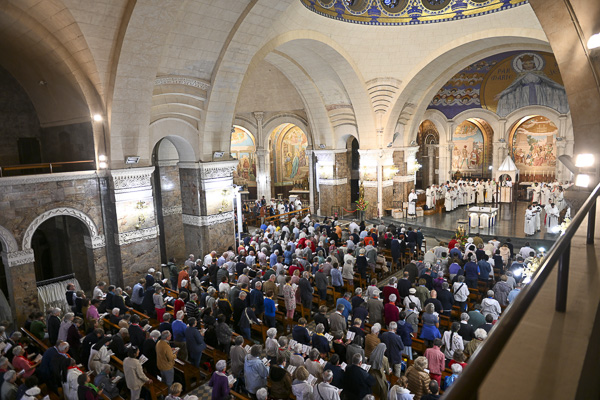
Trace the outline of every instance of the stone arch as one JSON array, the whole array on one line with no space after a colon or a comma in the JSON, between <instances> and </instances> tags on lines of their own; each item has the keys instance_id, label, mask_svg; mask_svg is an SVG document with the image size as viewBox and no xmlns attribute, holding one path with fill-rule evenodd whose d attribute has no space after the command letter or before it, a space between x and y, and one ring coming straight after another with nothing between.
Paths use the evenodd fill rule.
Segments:
<instances>
[{"instance_id":1,"label":"stone arch","mask_svg":"<svg viewBox=\"0 0 600 400\"><path fill-rule=\"evenodd\" d=\"M172 143L177 150L179 157L179 161L184 162L196 162L197 160L193 144L198 142L198 133L194 126L187 122L176 118L163 118L150 124L151 140L151 151L156 150L160 142L165 139Z\"/></svg>"},{"instance_id":2,"label":"stone arch","mask_svg":"<svg viewBox=\"0 0 600 400\"><path fill-rule=\"evenodd\" d=\"M287 113L280 113L274 115L265 121L263 127L263 136L259 141L266 146L268 146L271 134L276 127L286 123L292 123L300 128L304 132L307 137L309 149L315 148L312 131L309 127L308 122L303 118L295 114Z\"/></svg>"},{"instance_id":3,"label":"stone arch","mask_svg":"<svg viewBox=\"0 0 600 400\"><path fill-rule=\"evenodd\" d=\"M551 51L543 31L538 29L505 28L501 29L492 29L467 35L444 45L413 68L400 89L400 95L390 111L389 118L385 124L384 137L384 142L390 142L398 119L405 115L409 119L406 125L405 136L405 143L409 143L416 138L418 124L422 121L422 116L434 95L451 77L465 67L479 60L500 52L515 50L530 50Z\"/></svg>"},{"instance_id":4,"label":"stone arch","mask_svg":"<svg viewBox=\"0 0 600 400\"><path fill-rule=\"evenodd\" d=\"M493 136L489 139L495 142L502 138L503 133L500 124L500 117L495 113L491 111L484 109L469 109L471 110L466 110L457 115L454 119L454 126L455 128L462 123L467 120L473 119L482 120L486 122L493 131Z\"/></svg>"},{"instance_id":5,"label":"stone arch","mask_svg":"<svg viewBox=\"0 0 600 400\"><path fill-rule=\"evenodd\" d=\"M22 246L23 250L32 250L31 245L33 234L43 222L53 217L60 216L69 216L74 217L83 222L88 229L93 247L101 247L105 242L104 235L99 235L97 226L93 220L85 213L76 209L68 207L62 207L56 208L47 211L35 218L29 225L24 234Z\"/></svg>"},{"instance_id":6,"label":"stone arch","mask_svg":"<svg viewBox=\"0 0 600 400\"><path fill-rule=\"evenodd\" d=\"M18 251L18 245L16 240L10 231L0 225L0 241L3 247L3 251L9 253Z\"/></svg>"},{"instance_id":7,"label":"stone arch","mask_svg":"<svg viewBox=\"0 0 600 400\"><path fill-rule=\"evenodd\" d=\"M506 129L503 137L508 142L510 133L515 124L519 122L522 119L528 116L539 115L547 118L554 123L559 130L559 134L569 140L573 140L572 134L572 130L569 132L566 125L564 128L564 132L561 132L560 116L565 114L561 114L557 111L551 108L543 106L536 105L534 106L527 106L514 111L506 116ZM570 114L566 114L567 118L570 120ZM566 135L572 136L570 138Z\"/></svg>"}]
</instances>

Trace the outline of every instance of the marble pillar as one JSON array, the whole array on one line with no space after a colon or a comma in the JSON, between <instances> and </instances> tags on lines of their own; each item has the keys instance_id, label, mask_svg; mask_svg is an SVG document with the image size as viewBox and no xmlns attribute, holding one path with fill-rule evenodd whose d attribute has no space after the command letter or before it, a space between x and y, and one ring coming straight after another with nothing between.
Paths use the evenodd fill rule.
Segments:
<instances>
[{"instance_id":1,"label":"marble pillar","mask_svg":"<svg viewBox=\"0 0 600 400\"><path fill-rule=\"evenodd\" d=\"M312 150L317 158L317 178L319 202L319 206L318 215L331 216L334 205L346 209L351 209L350 200L350 172L347 160L347 149L340 149L338 150Z\"/></svg>"},{"instance_id":2,"label":"marble pillar","mask_svg":"<svg viewBox=\"0 0 600 400\"><path fill-rule=\"evenodd\" d=\"M195 254L200 258L213 250L220 252L227 250L229 246L235 246L235 233L233 203L233 172L237 166L238 160L201 163L180 163L180 173L182 200L182 216L186 250L186 254Z\"/></svg>"},{"instance_id":3,"label":"marble pillar","mask_svg":"<svg viewBox=\"0 0 600 400\"><path fill-rule=\"evenodd\" d=\"M111 187L113 191L116 212L118 232L113 239L120 249L122 264L122 275L116 277L110 276L110 283L120 286L127 285L132 285L146 272L149 267L160 267L160 251L158 239L159 231L155 210L153 193L152 178L155 167L146 167L117 170L111 170Z\"/></svg>"},{"instance_id":4,"label":"marble pillar","mask_svg":"<svg viewBox=\"0 0 600 400\"><path fill-rule=\"evenodd\" d=\"M273 198L271 190L271 178L270 157L270 153L268 149L261 148L257 148L256 151L257 180L257 199L262 199L263 195L267 201L271 200Z\"/></svg>"},{"instance_id":5,"label":"marble pillar","mask_svg":"<svg viewBox=\"0 0 600 400\"><path fill-rule=\"evenodd\" d=\"M170 161L164 162L162 161L158 163L157 172L160 178L160 209L157 209L157 216L162 217L162 223L159 224L161 228L161 240L164 240L165 261L173 257L178 261L182 261L186 259L185 244L183 231L181 189L178 161Z\"/></svg>"}]
</instances>

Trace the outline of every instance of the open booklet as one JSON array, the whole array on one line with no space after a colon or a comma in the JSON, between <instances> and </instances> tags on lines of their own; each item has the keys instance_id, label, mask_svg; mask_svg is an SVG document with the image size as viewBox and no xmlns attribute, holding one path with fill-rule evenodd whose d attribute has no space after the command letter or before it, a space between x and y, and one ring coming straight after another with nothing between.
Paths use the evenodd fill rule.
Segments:
<instances>
[{"instance_id":1,"label":"open booklet","mask_svg":"<svg viewBox=\"0 0 600 400\"><path fill-rule=\"evenodd\" d=\"M347 366L347 365L344 361L342 364L341 362L341 366L340 364L341 369L345 371L345 370Z\"/></svg>"},{"instance_id":2,"label":"open booklet","mask_svg":"<svg viewBox=\"0 0 600 400\"><path fill-rule=\"evenodd\" d=\"M311 373L307 379L307 384L308 382L311 386L312 385L316 384L317 380L316 376L315 378Z\"/></svg>"},{"instance_id":3,"label":"open booklet","mask_svg":"<svg viewBox=\"0 0 600 400\"><path fill-rule=\"evenodd\" d=\"M366 364L362 364L361 367L363 369L368 372L370 370L371 366L371 365Z\"/></svg>"},{"instance_id":4,"label":"open booklet","mask_svg":"<svg viewBox=\"0 0 600 400\"><path fill-rule=\"evenodd\" d=\"M297 367L292 365L288 365L287 370L290 374L291 375L293 375L295 371L297 368Z\"/></svg>"},{"instance_id":5,"label":"open booklet","mask_svg":"<svg viewBox=\"0 0 600 400\"><path fill-rule=\"evenodd\" d=\"M141 355L139 358L140 364L144 364L148 359L145 355Z\"/></svg>"},{"instance_id":6,"label":"open booklet","mask_svg":"<svg viewBox=\"0 0 600 400\"><path fill-rule=\"evenodd\" d=\"M237 380L233 375L229 375L227 376L228 380L228 384L230 385L233 385Z\"/></svg>"},{"instance_id":7,"label":"open booklet","mask_svg":"<svg viewBox=\"0 0 600 400\"><path fill-rule=\"evenodd\" d=\"M346 337L347 340L353 340L355 337L356 333L352 331L348 331Z\"/></svg>"}]
</instances>

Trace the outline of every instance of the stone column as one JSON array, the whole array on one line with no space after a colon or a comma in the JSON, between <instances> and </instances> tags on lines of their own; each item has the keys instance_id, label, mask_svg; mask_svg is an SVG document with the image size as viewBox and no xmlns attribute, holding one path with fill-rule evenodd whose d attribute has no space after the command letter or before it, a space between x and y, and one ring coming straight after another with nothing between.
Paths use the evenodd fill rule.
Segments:
<instances>
[{"instance_id":1,"label":"stone column","mask_svg":"<svg viewBox=\"0 0 600 400\"><path fill-rule=\"evenodd\" d=\"M93 265L95 269L95 274L96 282L101 281L110 282L106 249L106 240L104 235L100 235L98 236L84 236L84 244L87 250L88 260L88 265Z\"/></svg>"},{"instance_id":2,"label":"stone column","mask_svg":"<svg viewBox=\"0 0 600 400\"><path fill-rule=\"evenodd\" d=\"M17 326L22 326L30 313L34 311L38 311L40 307L38 300L34 262L34 253L32 249L8 252L4 251L1 254L6 273L8 290L7 296L10 302L13 316L17 322Z\"/></svg>"},{"instance_id":3,"label":"stone column","mask_svg":"<svg viewBox=\"0 0 600 400\"><path fill-rule=\"evenodd\" d=\"M316 184L315 181L315 165L314 161L313 150L306 150L305 153L307 157L308 161L309 173L309 196L310 210L311 214L315 214L315 192L314 194Z\"/></svg>"},{"instance_id":4,"label":"stone column","mask_svg":"<svg viewBox=\"0 0 600 400\"><path fill-rule=\"evenodd\" d=\"M559 161L556 163L555 178L560 181L570 179L570 175L569 172L565 173L565 166ZM556 140L556 155L557 161L560 156L565 154L567 143L564 138L560 138L561 140Z\"/></svg>"},{"instance_id":5,"label":"stone column","mask_svg":"<svg viewBox=\"0 0 600 400\"><path fill-rule=\"evenodd\" d=\"M214 250L218 252L226 251L229 246L235 246L235 234L233 204L233 172L237 166L238 160L201 163L180 163L180 174L182 198L182 215L186 250L187 254L194 254L199 258Z\"/></svg>"},{"instance_id":6,"label":"stone column","mask_svg":"<svg viewBox=\"0 0 600 400\"><path fill-rule=\"evenodd\" d=\"M374 149L372 150L359 150L360 158L360 183L364 188L364 196L369 205L365 213L365 218L375 218L382 212L383 206L381 203L383 194L382 193L382 184L378 183L383 181L381 176L382 170L382 165L379 160L382 155L382 149Z\"/></svg>"},{"instance_id":7,"label":"stone column","mask_svg":"<svg viewBox=\"0 0 600 400\"><path fill-rule=\"evenodd\" d=\"M271 187L271 178L270 157L270 153L268 149L258 148L256 149L257 165L257 199L261 199L263 195L268 201L272 198Z\"/></svg>"},{"instance_id":8,"label":"stone column","mask_svg":"<svg viewBox=\"0 0 600 400\"><path fill-rule=\"evenodd\" d=\"M317 180L319 195L319 206L318 215L331 216L332 206L339 206L350 210L350 171L347 162L347 149L339 149L337 150L312 150L317 158L317 172L318 176Z\"/></svg>"},{"instance_id":9,"label":"stone column","mask_svg":"<svg viewBox=\"0 0 600 400\"><path fill-rule=\"evenodd\" d=\"M434 166L435 152L435 145L427 145L427 149L429 166L429 172L428 181L426 186L431 186L434 181L434 172L435 164Z\"/></svg>"},{"instance_id":10,"label":"stone column","mask_svg":"<svg viewBox=\"0 0 600 400\"><path fill-rule=\"evenodd\" d=\"M122 276L110 276L110 283L121 286L126 283L132 285L148 268L160 266L160 254L158 238L159 232L155 211L152 182L152 176L155 167L110 170L111 178L111 185L113 190L118 230L114 238L120 249L122 264Z\"/></svg>"},{"instance_id":11,"label":"stone column","mask_svg":"<svg viewBox=\"0 0 600 400\"><path fill-rule=\"evenodd\" d=\"M161 228L161 241L164 241L164 262L173 257L175 257L178 262L187 259L187 254L185 251L185 244L183 232L181 197L181 188L178 163L178 160L159 161L156 173L158 176L159 180L155 180L156 186L160 185L160 201L156 201L157 207L157 213L159 225Z\"/></svg>"}]
</instances>

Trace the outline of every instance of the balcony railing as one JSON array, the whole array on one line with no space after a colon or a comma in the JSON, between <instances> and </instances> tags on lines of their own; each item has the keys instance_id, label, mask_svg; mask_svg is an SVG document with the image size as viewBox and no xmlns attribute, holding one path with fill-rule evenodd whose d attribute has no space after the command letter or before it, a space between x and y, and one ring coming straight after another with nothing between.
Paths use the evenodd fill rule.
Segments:
<instances>
[{"instance_id":1,"label":"balcony railing","mask_svg":"<svg viewBox=\"0 0 600 400\"><path fill-rule=\"evenodd\" d=\"M445 400L476 400L481 385L528 309L557 264L558 268L557 291L555 308L557 312L566 312L570 257L571 241L587 215L588 218L587 235L586 243L594 244L596 208L597 198L600 194L600 183L593 191L575 216L562 236L557 240L544 259L544 261L528 285L524 287L514 301L505 311L502 317L494 326L484 344L480 346L459 378L441 397Z\"/></svg>"},{"instance_id":2,"label":"balcony railing","mask_svg":"<svg viewBox=\"0 0 600 400\"><path fill-rule=\"evenodd\" d=\"M83 160L81 161L58 162L48 163L30 164L16 165L6 166L0 167L0 177L3 177L7 172L12 171L16 171L41 170L49 170L49 173L60 172L63 172L54 170L66 166L79 165L90 164L93 170L95 167L95 160Z\"/></svg>"}]
</instances>

